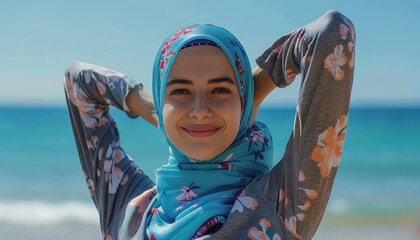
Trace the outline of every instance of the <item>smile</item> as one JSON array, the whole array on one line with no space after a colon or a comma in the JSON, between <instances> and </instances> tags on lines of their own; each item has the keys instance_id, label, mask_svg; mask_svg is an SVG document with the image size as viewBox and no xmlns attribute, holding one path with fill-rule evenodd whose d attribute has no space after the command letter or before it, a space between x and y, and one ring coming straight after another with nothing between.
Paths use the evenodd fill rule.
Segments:
<instances>
[{"instance_id":1,"label":"smile","mask_svg":"<svg viewBox=\"0 0 420 240\"><path fill-rule=\"evenodd\" d=\"M210 126L194 126L190 127L187 127L183 128L188 134L194 137L208 137L216 133L219 128L220 127Z\"/></svg>"}]
</instances>

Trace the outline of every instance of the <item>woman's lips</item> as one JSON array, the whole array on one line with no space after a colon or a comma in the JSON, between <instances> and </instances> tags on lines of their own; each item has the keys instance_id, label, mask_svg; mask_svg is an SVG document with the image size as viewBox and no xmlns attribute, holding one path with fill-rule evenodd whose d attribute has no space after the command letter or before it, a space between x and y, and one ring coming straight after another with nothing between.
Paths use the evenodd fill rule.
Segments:
<instances>
[{"instance_id":1,"label":"woman's lips","mask_svg":"<svg viewBox=\"0 0 420 240\"><path fill-rule=\"evenodd\" d=\"M184 130L190 135L194 137L207 137L212 135L220 128L216 126L192 126L190 127L184 127Z\"/></svg>"}]
</instances>

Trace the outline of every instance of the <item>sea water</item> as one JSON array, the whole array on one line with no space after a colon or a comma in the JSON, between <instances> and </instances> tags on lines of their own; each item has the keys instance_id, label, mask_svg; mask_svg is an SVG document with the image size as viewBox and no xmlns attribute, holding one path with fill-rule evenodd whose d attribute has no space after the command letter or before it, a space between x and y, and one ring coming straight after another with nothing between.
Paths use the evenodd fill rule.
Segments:
<instances>
[{"instance_id":1,"label":"sea water","mask_svg":"<svg viewBox=\"0 0 420 240\"><path fill-rule=\"evenodd\" d=\"M1 107L0 112L0 226L17 227L51 226L74 223L98 227L99 220L82 173L68 113L66 108L13 108ZM413 212L420 212L420 108L350 108L349 117L343 153L326 214L332 216L373 215L378 216L385 215L393 216ZM157 128L140 118L130 120L123 112L112 108L111 112L118 126L123 148L144 172L154 179L154 169L165 163L168 156L168 147ZM277 163L283 155L286 144L293 129L295 108L262 108L259 113L257 120L266 123L272 132L274 144L274 158Z\"/></svg>"}]
</instances>

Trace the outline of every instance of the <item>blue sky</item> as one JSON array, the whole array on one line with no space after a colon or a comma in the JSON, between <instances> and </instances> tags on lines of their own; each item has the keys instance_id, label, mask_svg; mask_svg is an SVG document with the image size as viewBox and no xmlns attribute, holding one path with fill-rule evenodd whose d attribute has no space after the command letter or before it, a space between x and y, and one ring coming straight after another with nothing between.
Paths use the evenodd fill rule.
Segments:
<instances>
[{"instance_id":1,"label":"blue sky","mask_svg":"<svg viewBox=\"0 0 420 240\"><path fill-rule=\"evenodd\" d=\"M353 21L357 33L355 75L351 102L351 106L420 106L420 71L419 56L420 22L417 17L420 9L420 1L377 1L307 0L283 1L273 0L259 1L255 0L245 1L191 1L159 1L155 0L141 1L111 1L107 0L97 1L0 1L0 105L15 106L31 106L36 105L65 106L63 86L63 73L70 60L79 60L104 66L121 72L144 84L146 90L151 91L151 78L153 61L157 51L164 38L179 28L196 23L209 23L221 26L232 32L243 44L251 61L252 68L256 66L254 59L282 35L313 21L330 9L336 9ZM300 84L295 83L286 88L274 90L263 106L295 106Z\"/></svg>"}]
</instances>

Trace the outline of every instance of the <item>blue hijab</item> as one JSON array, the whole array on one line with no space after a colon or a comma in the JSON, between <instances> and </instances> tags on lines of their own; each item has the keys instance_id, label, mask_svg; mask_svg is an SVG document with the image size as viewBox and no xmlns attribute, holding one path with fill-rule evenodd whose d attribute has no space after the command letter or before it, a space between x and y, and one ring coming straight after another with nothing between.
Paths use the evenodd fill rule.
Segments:
<instances>
[{"instance_id":1,"label":"blue hijab","mask_svg":"<svg viewBox=\"0 0 420 240\"><path fill-rule=\"evenodd\" d=\"M272 140L269 130L264 124L257 122L248 129L252 116L254 84L249 60L241 44L231 33L224 29L213 25L201 24L184 28L170 35L162 45L156 57L153 72L153 96L158 118L158 126L164 138L169 145L169 158L167 164L156 170L157 200L152 209L153 215L147 222L146 233L150 239L187 239L199 237L216 225L221 226L228 216L237 197L250 181L256 177L264 175L269 171L272 164ZM214 158L204 161L195 161L184 154L171 143L165 131L162 113L167 79L172 65L179 51L186 47L204 43L217 46L224 51L234 71L242 103L242 114L238 133L232 144L223 152Z\"/></svg>"}]
</instances>

